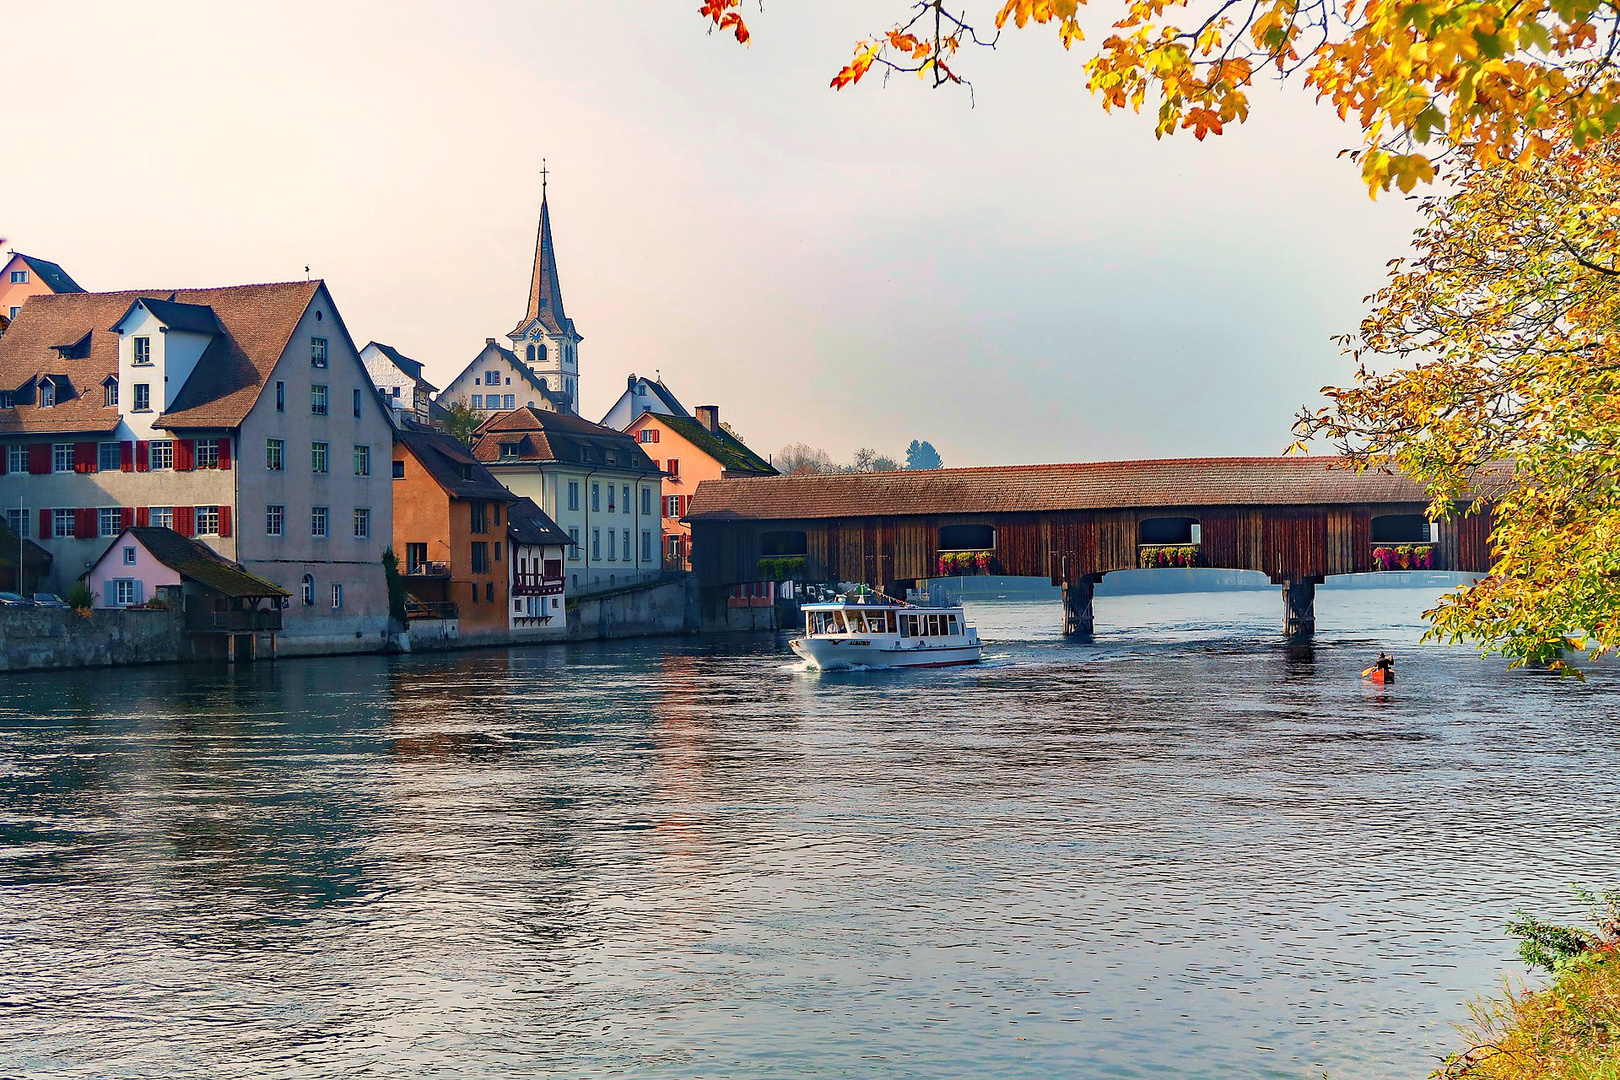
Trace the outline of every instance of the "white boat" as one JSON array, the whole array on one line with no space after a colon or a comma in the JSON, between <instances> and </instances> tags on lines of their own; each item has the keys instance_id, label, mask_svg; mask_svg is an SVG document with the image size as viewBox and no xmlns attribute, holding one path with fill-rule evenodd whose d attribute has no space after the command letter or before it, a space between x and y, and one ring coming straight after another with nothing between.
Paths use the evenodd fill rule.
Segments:
<instances>
[{"instance_id":1,"label":"white boat","mask_svg":"<svg viewBox=\"0 0 1620 1080\"><path fill-rule=\"evenodd\" d=\"M975 628L966 622L961 605L920 606L873 594L803 605L804 634L789 641L792 650L819 669L923 667L948 666L980 662L983 648Z\"/></svg>"}]
</instances>

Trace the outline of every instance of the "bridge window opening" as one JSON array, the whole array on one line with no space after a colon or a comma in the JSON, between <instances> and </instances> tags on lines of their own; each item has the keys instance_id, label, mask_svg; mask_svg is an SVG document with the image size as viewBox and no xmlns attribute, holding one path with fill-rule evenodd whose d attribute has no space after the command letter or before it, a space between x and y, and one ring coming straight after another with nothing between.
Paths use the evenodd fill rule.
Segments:
<instances>
[{"instance_id":1,"label":"bridge window opening","mask_svg":"<svg viewBox=\"0 0 1620 1080\"><path fill-rule=\"evenodd\" d=\"M962 524L942 526L939 531L939 549L943 551L968 551L993 550L995 546L995 531L992 525Z\"/></svg>"},{"instance_id":2,"label":"bridge window opening","mask_svg":"<svg viewBox=\"0 0 1620 1080\"><path fill-rule=\"evenodd\" d=\"M1145 545L1184 545L1199 543L1200 524L1196 518L1159 518L1142 520L1139 525L1139 543Z\"/></svg>"},{"instance_id":3,"label":"bridge window opening","mask_svg":"<svg viewBox=\"0 0 1620 1080\"><path fill-rule=\"evenodd\" d=\"M1417 544L1430 542L1429 523L1423 515L1382 515L1371 518L1371 541L1375 544Z\"/></svg>"},{"instance_id":4,"label":"bridge window opening","mask_svg":"<svg viewBox=\"0 0 1620 1080\"><path fill-rule=\"evenodd\" d=\"M778 530L763 533L760 540L762 557L802 556L808 555L807 533L801 530Z\"/></svg>"}]
</instances>

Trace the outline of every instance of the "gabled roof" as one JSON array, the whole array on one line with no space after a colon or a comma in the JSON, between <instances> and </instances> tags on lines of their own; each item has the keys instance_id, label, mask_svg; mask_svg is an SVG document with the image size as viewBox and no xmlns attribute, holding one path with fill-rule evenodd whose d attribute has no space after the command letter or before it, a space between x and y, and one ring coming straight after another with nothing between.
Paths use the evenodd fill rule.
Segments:
<instances>
[{"instance_id":1,"label":"gabled roof","mask_svg":"<svg viewBox=\"0 0 1620 1080\"><path fill-rule=\"evenodd\" d=\"M632 436L570 414L525 407L494 415L479 426L472 451L479 460L490 464L559 462L617 469L623 471L662 474ZM502 443L516 447L517 454L502 454ZM615 457L612 462L607 461L609 452Z\"/></svg>"},{"instance_id":2,"label":"gabled roof","mask_svg":"<svg viewBox=\"0 0 1620 1080\"><path fill-rule=\"evenodd\" d=\"M404 446L451 499L509 501L517 498L456 439L444 433L416 428L402 428L396 431L395 439Z\"/></svg>"},{"instance_id":3,"label":"gabled roof","mask_svg":"<svg viewBox=\"0 0 1620 1080\"><path fill-rule=\"evenodd\" d=\"M406 356L393 347L380 342L372 341L365 348L375 348L380 352L398 369L407 377L419 383L430 392L437 392L437 388L422 377L423 363Z\"/></svg>"},{"instance_id":4,"label":"gabled roof","mask_svg":"<svg viewBox=\"0 0 1620 1080\"><path fill-rule=\"evenodd\" d=\"M245 598L286 597L290 595L286 590L247 571L239 565L223 558L196 540L185 537L169 528L152 526L135 526L123 531L92 565L97 566L122 544L125 536L134 538L158 561L182 576L228 596Z\"/></svg>"},{"instance_id":5,"label":"gabled roof","mask_svg":"<svg viewBox=\"0 0 1620 1080\"><path fill-rule=\"evenodd\" d=\"M143 307L167 327L172 330L209 335L217 334L223 331L212 309L206 305L176 302L172 299L139 298L131 306L132 311L135 307ZM113 327L121 325L128 316L127 312Z\"/></svg>"},{"instance_id":6,"label":"gabled roof","mask_svg":"<svg viewBox=\"0 0 1620 1080\"><path fill-rule=\"evenodd\" d=\"M19 552L19 544L23 545L25 551L24 558L29 564L41 567L49 566L54 558L47 549L31 540L21 540L10 527L4 516L0 514L0 568L16 568Z\"/></svg>"},{"instance_id":7,"label":"gabled roof","mask_svg":"<svg viewBox=\"0 0 1620 1080\"><path fill-rule=\"evenodd\" d=\"M451 387L477 365L498 358L509 364L531 389L556 405L566 403L568 395L557 388L550 388L543 385L541 379L512 351L490 339L468 365L447 384Z\"/></svg>"},{"instance_id":8,"label":"gabled roof","mask_svg":"<svg viewBox=\"0 0 1620 1080\"><path fill-rule=\"evenodd\" d=\"M65 374L78 387L96 386L118 369L118 337L111 329L137 301L210 309L220 327L172 406L154 425L165 428L236 427L246 417L308 307L323 286L318 280L209 289L137 290L103 293L82 292L32 296L0 341L0 389L15 389L42 372ZM45 410L21 401L14 410L0 411L0 432L66 433L111 431L119 420L118 408L104 406L101 394L87 394ZM65 342L75 342L88 333L89 346L82 357L62 357L56 347ZM334 306L332 321L342 327Z\"/></svg>"},{"instance_id":9,"label":"gabled roof","mask_svg":"<svg viewBox=\"0 0 1620 1080\"><path fill-rule=\"evenodd\" d=\"M1182 459L950 469L854 474L823 474L703 481L696 487L687 519L788 519L1209 506L1269 506L1428 502L1424 488L1404 475L1374 471L1352 472L1343 468L1342 458L1295 456L1285 457ZM1480 472L1482 490L1499 479L1505 466L1490 466Z\"/></svg>"},{"instance_id":10,"label":"gabled roof","mask_svg":"<svg viewBox=\"0 0 1620 1080\"><path fill-rule=\"evenodd\" d=\"M670 415L689 416L690 414L661 380L650 380L632 373L628 378L626 388L604 416L603 423L624 403L628 401L633 402L637 385L645 387L648 393L659 401ZM638 411L635 415L638 419L641 411L657 411L644 409Z\"/></svg>"},{"instance_id":11,"label":"gabled roof","mask_svg":"<svg viewBox=\"0 0 1620 1080\"><path fill-rule=\"evenodd\" d=\"M643 414L668 427L718 463L726 472L739 472L767 476L778 475L778 470L724 428L713 433L695 418L681 416L669 416L648 411Z\"/></svg>"},{"instance_id":12,"label":"gabled roof","mask_svg":"<svg viewBox=\"0 0 1620 1080\"><path fill-rule=\"evenodd\" d=\"M510 506L508 511L509 521L509 533L517 543L525 545L567 545L571 539L532 499L525 497Z\"/></svg>"},{"instance_id":13,"label":"gabled roof","mask_svg":"<svg viewBox=\"0 0 1620 1080\"><path fill-rule=\"evenodd\" d=\"M50 261L26 255L15 251L14 256L26 264L38 280L45 284L56 294L78 293L84 291L60 265Z\"/></svg>"},{"instance_id":14,"label":"gabled roof","mask_svg":"<svg viewBox=\"0 0 1620 1080\"><path fill-rule=\"evenodd\" d=\"M516 335L536 319L550 332L579 338L574 326L564 312L550 226L548 205L543 195L534 266L531 279L527 312L523 321L516 326L508 336Z\"/></svg>"}]
</instances>

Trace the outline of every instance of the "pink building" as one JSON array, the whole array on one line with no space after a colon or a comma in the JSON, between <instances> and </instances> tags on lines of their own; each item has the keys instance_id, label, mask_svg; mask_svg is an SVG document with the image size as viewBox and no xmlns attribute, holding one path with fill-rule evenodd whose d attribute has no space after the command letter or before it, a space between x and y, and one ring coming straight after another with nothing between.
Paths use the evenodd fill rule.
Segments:
<instances>
[{"instance_id":1,"label":"pink building","mask_svg":"<svg viewBox=\"0 0 1620 1080\"><path fill-rule=\"evenodd\" d=\"M0 273L0 314L9 322L17 313L28 297L45 294L78 293L84 291L58 264L44 260L14 252L9 254Z\"/></svg>"}]
</instances>

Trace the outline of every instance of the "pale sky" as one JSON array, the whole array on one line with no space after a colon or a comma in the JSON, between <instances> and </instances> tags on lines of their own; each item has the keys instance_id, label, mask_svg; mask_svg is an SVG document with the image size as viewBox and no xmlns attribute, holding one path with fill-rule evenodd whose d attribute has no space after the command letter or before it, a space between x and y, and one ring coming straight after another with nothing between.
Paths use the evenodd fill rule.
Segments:
<instances>
[{"instance_id":1,"label":"pale sky","mask_svg":"<svg viewBox=\"0 0 1620 1080\"><path fill-rule=\"evenodd\" d=\"M965 58L977 99L902 76L835 94L826 85L860 36L887 25L906 0L773 0L751 14L752 46L705 34L695 0L521 0L241 4L166 2L8 5L1 63L10 106L0 116L0 233L18 250L58 261L87 289L208 286L324 277L358 345L375 338L418 358L440 386L524 313L545 157L564 300L581 333L582 413L599 420L632 373L658 372L687 407L711 403L762 454L802 440L845 460L861 444L898 457L913 437L931 440L949 465L1282 452L1295 409L1352 372L1328 336L1351 329L1416 222L1409 199L1368 200L1354 166L1334 158L1356 135L1297 88L1258 91L1251 123L1199 144L1186 134L1155 142L1150 116L1106 115L1084 89L1081 62L1043 29L1005 35L998 50Z\"/></svg>"}]
</instances>

